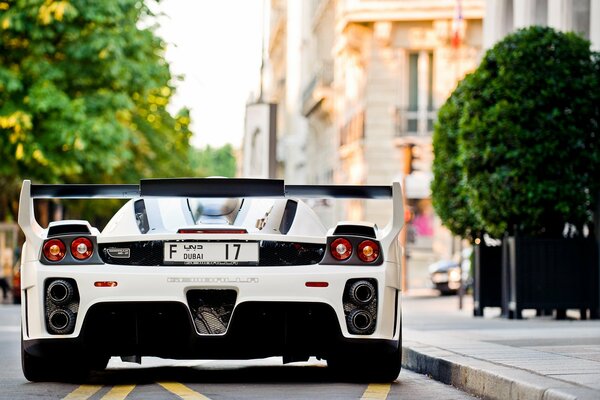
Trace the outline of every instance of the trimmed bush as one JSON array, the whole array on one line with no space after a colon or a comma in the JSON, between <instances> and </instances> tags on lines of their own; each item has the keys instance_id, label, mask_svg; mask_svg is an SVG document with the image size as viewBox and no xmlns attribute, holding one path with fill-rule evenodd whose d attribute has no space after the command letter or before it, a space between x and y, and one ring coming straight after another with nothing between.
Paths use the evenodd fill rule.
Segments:
<instances>
[{"instance_id":1,"label":"trimmed bush","mask_svg":"<svg viewBox=\"0 0 600 400\"><path fill-rule=\"evenodd\" d=\"M434 127L433 142L434 159L432 168L435 175L431 185L433 206L445 226L455 235L472 240L481 231L479 222L471 209L467 195L466 183L460 162L459 153L459 122L464 104L463 95L467 80L462 80L447 101L439 110L437 122Z\"/></svg>"},{"instance_id":2,"label":"trimmed bush","mask_svg":"<svg viewBox=\"0 0 600 400\"><path fill-rule=\"evenodd\" d=\"M497 237L506 232L532 236L561 237L566 223L572 224L581 233L584 225L591 225L597 199L600 172L599 115L600 92L597 54L590 52L590 43L573 33L562 33L546 27L528 27L508 36L488 51L477 70L459 85L458 120L458 159L449 164L447 170L461 169L463 175L458 193L465 191L466 206L469 213L473 213L486 231ZM453 126L442 129L455 135ZM452 116L450 125L455 124L456 116ZM440 116L440 124L444 123L443 112ZM442 218L445 224L449 225L449 219ZM457 101L451 97L449 103Z\"/></svg>"}]
</instances>

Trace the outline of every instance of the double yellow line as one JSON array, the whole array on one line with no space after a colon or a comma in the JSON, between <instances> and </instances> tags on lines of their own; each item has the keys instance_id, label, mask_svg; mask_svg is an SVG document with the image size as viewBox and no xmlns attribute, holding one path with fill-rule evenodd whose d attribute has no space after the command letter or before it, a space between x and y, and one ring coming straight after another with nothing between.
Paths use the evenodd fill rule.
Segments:
<instances>
[{"instance_id":1,"label":"double yellow line","mask_svg":"<svg viewBox=\"0 0 600 400\"><path fill-rule=\"evenodd\" d=\"M210 400L209 398L199 393L180 383L174 382L156 382L170 392L185 400ZM87 400L98 392L104 386L100 385L81 385L66 396L62 400ZM109 392L104 395L101 399L104 400L124 400L137 385L116 385L111 388Z\"/></svg>"},{"instance_id":2,"label":"double yellow line","mask_svg":"<svg viewBox=\"0 0 600 400\"><path fill-rule=\"evenodd\" d=\"M168 391L185 400L209 400L211 399L191 389L185 385L177 382L156 382L161 386ZM390 384L370 384L362 395L361 400L386 400L390 390ZM63 400L87 400L99 391L104 386L100 385L81 385L66 396ZM109 392L100 399L105 400L124 400L130 392L134 389L136 385L116 385L111 388Z\"/></svg>"}]
</instances>

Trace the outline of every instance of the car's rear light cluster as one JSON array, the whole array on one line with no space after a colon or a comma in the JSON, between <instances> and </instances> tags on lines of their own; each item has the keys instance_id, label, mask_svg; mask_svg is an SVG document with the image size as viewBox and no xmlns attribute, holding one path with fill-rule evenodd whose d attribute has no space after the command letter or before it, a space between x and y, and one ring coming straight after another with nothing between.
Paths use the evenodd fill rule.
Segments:
<instances>
[{"instance_id":1,"label":"car's rear light cluster","mask_svg":"<svg viewBox=\"0 0 600 400\"><path fill-rule=\"evenodd\" d=\"M362 265L366 264L381 265L381 259L380 255L381 251L379 243L377 241L354 236L347 237L337 237L329 238L328 242L329 252L333 259L325 260L325 262L329 261L345 263L351 265Z\"/></svg>"},{"instance_id":2,"label":"car's rear light cluster","mask_svg":"<svg viewBox=\"0 0 600 400\"><path fill-rule=\"evenodd\" d=\"M98 263L98 258L95 254L95 241L93 237L89 236L80 236L72 235L70 236L62 236L59 238L53 238L46 240L42 248L43 262L48 264L61 263L75 263L79 262L92 263Z\"/></svg>"}]
</instances>

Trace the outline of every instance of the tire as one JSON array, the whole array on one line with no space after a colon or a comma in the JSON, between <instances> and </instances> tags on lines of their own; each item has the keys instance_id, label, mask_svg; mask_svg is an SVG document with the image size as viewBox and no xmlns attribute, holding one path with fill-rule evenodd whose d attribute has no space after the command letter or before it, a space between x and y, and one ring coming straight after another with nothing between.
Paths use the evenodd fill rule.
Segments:
<instances>
[{"instance_id":1,"label":"tire","mask_svg":"<svg viewBox=\"0 0 600 400\"><path fill-rule=\"evenodd\" d=\"M372 352L366 355L352 357L351 355L343 354L336 354L327 359L328 366L336 376L344 380L349 380L353 382L368 382L387 383L395 381L398 377L401 369L401 360L402 348L399 341L398 346L396 350L392 352Z\"/></svg>"},{"instance_id":2,"label":"tire","mask_svg":"<svg viewBox=\"0 0 600 400\"><path fill-rule=\"evenodd\" d=\"M38 382L50 380L49 372L51 371L49 364L42 358L31 355L24 350L23 341L21 338L21 352L22 370L24 375L26 379L32 382Z\"/></svg>"},{"instance_id":3,"label":"tire","mask_svg":"<svg viewBox=\"0 0 600 400\"><path fill-rule=\"evenodd\" d=\"M74 362L47 357L40 357L29 354L24 348L23 339L21 339L21 352L22 370L26 379L32 382L81 382L86 378L90 371L91 367L89 363L79 362ZM105 367L109 359L106 359Z\"/></svg>"}]
</instances>

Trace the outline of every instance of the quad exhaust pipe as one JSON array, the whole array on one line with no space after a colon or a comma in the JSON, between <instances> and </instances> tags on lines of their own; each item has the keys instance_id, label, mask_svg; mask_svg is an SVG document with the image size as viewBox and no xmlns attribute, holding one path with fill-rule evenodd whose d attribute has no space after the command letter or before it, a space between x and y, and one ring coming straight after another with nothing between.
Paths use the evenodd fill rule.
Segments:
<instances>
[{"instance_id":1,"label":"quad exhaust pipe","mask_svg":"<svg viewBox=\"0 0 600 400\"><path fill-rule=\"evenodd\" d=\"M350 332L356 334L362 334L368 331L372 328L374 322L373 318L370 313L364 310L356 309L349 313L348 317L349 327Z\"/></svg>"},{"instance_id":2,"label":"quad exhaust pipe","mask_svg":"<svg viewBox=\"0 0 600 400\"><path fill-rule=\"evenodd\" d=\"M352 284L349 289L349 296L352 301L353 302L358 305L366 305L370 303L374 299L375 295L375 289L374 285L370 282L365 280L359 280Z\"/></svg>"},{"instance_id":3,"label":"quad exhaust pipe","mask_svg":"<svg viewBox=\"0 0 600 400\"><path fill-rule=\"evenodd\" d=\"M73 333L76 323L79 300L77 285L73 279L67 278L56 278L46 283L45 298L45 304L46 326L47 330L50 334L63 335Z\"/></svg>"},{"instance_id":4,"label":"quad exhaust pipe","mask_svg":"<svg viewBox=\"0 0 600 400\"><path fill-rule=\"evenodd\" d=\"M73 330L75 323L75 315L71 310L67 309L57 309L50 314L48 318L48 326L52 333L58 334L62 334L69 333Z\"/></svg>"},{"instance_id":5,"label":"quad exhaust pipe","mask_svg":"<svg viewBox=\"0 0 600 400\"><path fill-rule=\"evenodd\" d=\"M377 300L378 296L377 289L377 281L373 278L359 278L347 281L344 291L343 299L343 303L346 320L346 325L349 333L357 335L368 335L373 334L376 328L377 320Z\"/></svg>"},{"instance_id":6,"label":"quad exhaust pipe","mask_svg":"<svg viewBox=\"0 0 600 400\"><path fill-rule=\"evenodd\" d=\"M74 289L71 283L65 280L60 279L54 281L48 285L47 292L48 297L54 304L59 305L68 304L73 298L74 293Z\"/></svg>"}]
</instances>

